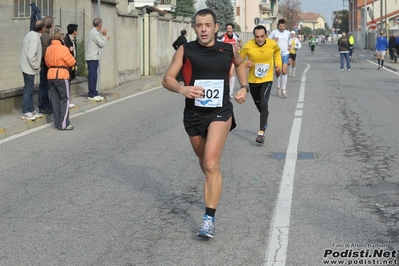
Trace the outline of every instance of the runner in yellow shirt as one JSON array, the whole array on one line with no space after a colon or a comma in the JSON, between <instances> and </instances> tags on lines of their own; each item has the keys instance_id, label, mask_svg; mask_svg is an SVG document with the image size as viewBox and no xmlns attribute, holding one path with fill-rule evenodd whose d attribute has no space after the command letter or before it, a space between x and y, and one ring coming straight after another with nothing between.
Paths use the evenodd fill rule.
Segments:
<instances>
[{"instance_id":1,"label":"runner in yellow shirt","mask_svg":"<svg viewBox=\"0 0 399 266\"><path fill-rule=\"evenodd\" d=\"M246 43L240 52L245 61L246 67L249 68L248 81L251 95L257 108L260 113L260 128L256 140L257 143L263 144L265 137L265 131L268 125L267 121L269 115L268 106L269 98L274 76L274 71L281 72L282 60L280 52L280 49L275 40L267 38L267 32L265 26L259 25L254 28L253 32L254 38Z\"/></svg>"}]
</instances>

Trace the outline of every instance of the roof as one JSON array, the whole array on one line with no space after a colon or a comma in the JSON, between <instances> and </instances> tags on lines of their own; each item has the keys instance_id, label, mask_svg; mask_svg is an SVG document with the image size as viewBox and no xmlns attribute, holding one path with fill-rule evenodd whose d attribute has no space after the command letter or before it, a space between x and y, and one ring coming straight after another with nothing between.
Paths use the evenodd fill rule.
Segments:
<instances>
[{"instance_id":1,"label":"roof","mask_svg":"<svg viewBox=\"0 0 399 266\"><path fill-rule=\"evenodd\" d=\"M324 19L324 17L318 13L310 12L300 12L299 16L301 21L302 19L304 22L311 21L317 21L320 17Z\"/></svg>"}]
</instances>

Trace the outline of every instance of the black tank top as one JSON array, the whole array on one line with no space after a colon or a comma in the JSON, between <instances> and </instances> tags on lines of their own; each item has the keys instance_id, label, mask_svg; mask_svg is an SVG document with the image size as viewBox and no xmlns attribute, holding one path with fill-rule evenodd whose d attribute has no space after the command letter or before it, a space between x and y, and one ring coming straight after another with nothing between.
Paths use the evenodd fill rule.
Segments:
<instances>
[{"instance_id":1,"label":"black tank top","mask_svg":"<svg viewBox=\"0 0 399 266\"><path fill-rule=\"evenodd\" d=\"M230 102L229 89L229 75L231 64L234 60L234 52L231 44L219 42L216 41L214 45L210 47L206 47L199 44L198 41L194 41L184 44L184 50L182 74L186 86L193 86L196 79L224 79L224 89L223 106L227 106ZM194 105L194 99L190 99L186 98L185 103L186 104L185 111L192 111L206 113L215 111L223 107L210 108L206 107L199 107Z\"/></svg>"}]
</instances>

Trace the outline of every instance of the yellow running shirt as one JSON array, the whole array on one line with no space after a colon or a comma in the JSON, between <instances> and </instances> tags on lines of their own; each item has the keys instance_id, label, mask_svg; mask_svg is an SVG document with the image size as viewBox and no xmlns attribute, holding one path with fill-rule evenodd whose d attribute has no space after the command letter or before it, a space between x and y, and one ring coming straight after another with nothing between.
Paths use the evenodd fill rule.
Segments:
<instances>
[{"instance_id":1,"label":"yellow running shirt","mask_svg":"<svg viewBox=\"0 0 399 266\"><path fill-rule=\"evenodd\" d=\"M249 69L248 80L249 83L262 83L266 82L273 81L274 73L274 69L275 65L282 67L282 61L279 47L276 41L268 38L266 38L266 43L262 46L257 46L255 39L248 41L240 51L240 55L246 60L250 60L254 65Z\"/></svg>"}]
</instances>

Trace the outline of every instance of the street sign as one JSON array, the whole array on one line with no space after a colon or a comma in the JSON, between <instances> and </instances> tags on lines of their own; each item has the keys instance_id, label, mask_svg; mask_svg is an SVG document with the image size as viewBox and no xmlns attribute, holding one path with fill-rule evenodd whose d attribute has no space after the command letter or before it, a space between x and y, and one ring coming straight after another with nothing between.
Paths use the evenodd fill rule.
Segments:
<instances>
[{"instance_id":1,"label":"street sign","mask_svg":"<svg viewBox=\"0 0 399 266\"><path fill-rule=\"evenodd\" d=\"M377 28L377 24L375 20L372 20L370 23L370 28L373 29L373 30Z\"/></svg>"},{"instance_id":2,"label":"street sign","mask_svg":"<svg viewBox=\"0 0 399 266\"><path fill-rule=\"evenodd\" d=\"M399 17L396 17L395 21L397 22L395 23L399 25Z\"/></svg>"}]
</instances>

